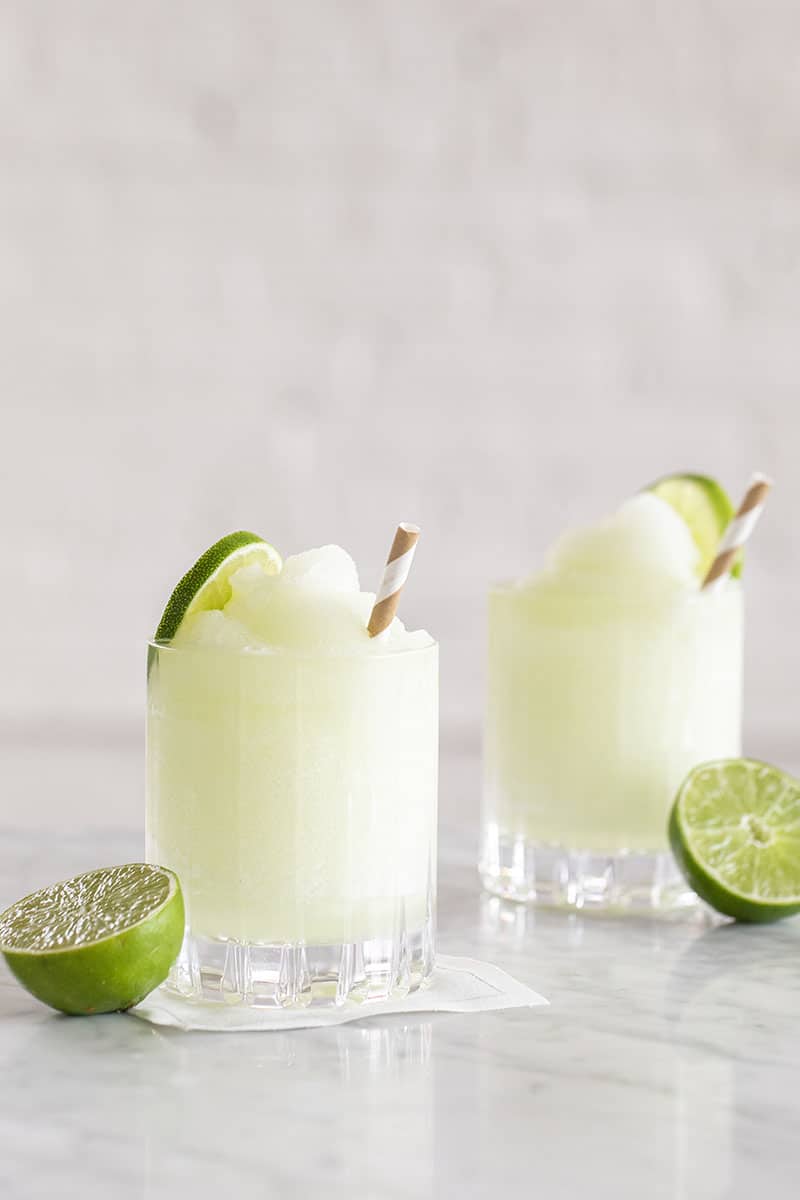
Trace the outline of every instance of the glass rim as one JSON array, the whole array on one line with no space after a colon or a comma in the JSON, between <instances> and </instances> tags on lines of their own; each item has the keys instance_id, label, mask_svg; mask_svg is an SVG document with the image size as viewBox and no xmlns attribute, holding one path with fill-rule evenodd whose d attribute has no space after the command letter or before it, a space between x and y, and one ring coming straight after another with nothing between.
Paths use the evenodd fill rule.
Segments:
<instances>
[{"instance_id":1,"label":"glass rim","mask_svg":"<svg viewBox=\"0 0 800 1200\"><path fill-rule=\"evenodd\" d=\"M175 646L172 639L148 638L146 644L148 649L179 655L195 654L239 658L250 660L268 660L278 658L304 660L334 660L339 659L373 661L383 661L406 658L415 655L423 656L439 649L439 642L431 637L430 643L422 646L380 651L347 650L341 651L275 646L233 648L225 646L191 644Z\"/></svg>"}]
</instances>

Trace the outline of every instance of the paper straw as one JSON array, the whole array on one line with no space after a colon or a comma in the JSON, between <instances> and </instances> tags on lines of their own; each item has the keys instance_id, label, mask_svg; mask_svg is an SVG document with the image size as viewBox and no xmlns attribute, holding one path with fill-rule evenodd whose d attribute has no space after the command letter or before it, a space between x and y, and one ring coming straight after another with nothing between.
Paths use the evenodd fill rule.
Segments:
<instances>
[{"instance_id":1,"label":"paper straw","mask_svg":"<svg viewBox=\"0 0 800 1200\"><path fill-rule=\"evenodd\" d=\"M370 637L375 637L385 631L391 623L396 613L402 588L407 579L420 533L419 526L402 522L397 528L388 558L382 576L367 628Z\"/></svg>"},{"instance_id":2,"label":"paper straw","mask_svg":"<svg viewBox=\"0 0 800 1200\"><path fill-rule=\"evenodd\" d=\"M767 496L772 486L772 480L759 473L753 475L737 512L724 532L715 558L702 584L702 590L718 588L723 585L741 548L749 539L762 513Z\"/></svg>"}]
</instances>

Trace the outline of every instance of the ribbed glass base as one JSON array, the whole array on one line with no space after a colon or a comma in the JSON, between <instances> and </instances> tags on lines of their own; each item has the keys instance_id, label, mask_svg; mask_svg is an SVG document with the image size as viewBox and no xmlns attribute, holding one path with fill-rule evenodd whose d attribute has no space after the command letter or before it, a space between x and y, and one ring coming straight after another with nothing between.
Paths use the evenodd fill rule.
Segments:
<instances>
[{"instance_id":1,"label":"ribbed glass base","mask_svg":"<svg viewBox=\"0 0 800 1200\"><path fill-rule=\"evenodd\" d=\"M422 986L432 973L434 964L434 943L433 918L420 929L402 932L399 936L337 945L310 946L301 943L259 944L186 935L182 950L164 986L185 999L233 1005L276 1007L338 1006L350 1002L378 1001L407 994Z\"/></svg>"},{"instance_id":2,"label":"ribbed glass base","mask_svg":"<svg viewBox=\"0 0 800 1200\"><path fill-rule=\"evenodd\" d=\"M699 904L698 898L682 877L671 853L663 850L650 852L619 849L607 852L573 849L562 846L535 842L501 833L495 824L485 828L479 871L483 885L490 892L509 900L582 910L651 912L693 909Z\"/></svg>"}]
</instances>

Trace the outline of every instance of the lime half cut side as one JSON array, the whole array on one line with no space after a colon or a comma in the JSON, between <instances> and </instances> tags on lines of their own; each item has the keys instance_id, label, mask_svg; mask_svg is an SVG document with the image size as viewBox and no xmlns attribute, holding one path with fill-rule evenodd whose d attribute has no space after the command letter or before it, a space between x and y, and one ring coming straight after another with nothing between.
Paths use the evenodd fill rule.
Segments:
<instances>
[{"instance_id":1,"label":"lime half cut side","mask_svg":"<svg viewBox=\"0 0 800 1200\"><path fill-rule=\"evenodd\" d=\"M0 914L0 948L10 969L23 986L45 1004L68 1014L92 1014L127 1009L140 1001L164 980L181 947L185 922L184 903L177 875L165 868L140 862L95 870L45 888L24 897Z\"/></svg>"},{"instance_id":2,"label":"lime half cut side","mask_svg":"<svg viewBox=\"0 0 800 1200\"><path fill-rule=\"evenodd\" d=\"M231 596L230 579L239 568L258 563L267 574L277 574L281 570L282 560L277 550L256 534L246 531L237 531L222 538L205 551L178 583L171 594L160 621L155 636L157 640L169 640L174 637L186 616L196 612L223 608Z\"/></svg>"},{"instance_id":3,"label":"lime half cut side","mask_svg":"<svg viewBox=\"0 0 800 1200\"><path fill-rule=\"evenodd\" d=\"M680 788L669 819L669 836L675 858L688 881L701 898L718 911L743 922L769 922L800 912L800 782L773 766L752 759L727 759L703 764L692 770Z\"/></svg>"},{"instance_id":4,"label":"lime half cut side","mask_svg":"<svg viewBox=\"0 0 800 1200\"><path fill-rule=\"evenodd\" d=\"M662 478L649 486L647 490L657 495L672 507L684 520L689 528L700 555L697 570L699 578L704 579L714 559L723 535L735 512L733 504L727 493L717 481L709 477L697 474L680 474ZM741 551L735 562L731 574L740 577L742 566L742 556Z\"/></svg>"}]
</instances>

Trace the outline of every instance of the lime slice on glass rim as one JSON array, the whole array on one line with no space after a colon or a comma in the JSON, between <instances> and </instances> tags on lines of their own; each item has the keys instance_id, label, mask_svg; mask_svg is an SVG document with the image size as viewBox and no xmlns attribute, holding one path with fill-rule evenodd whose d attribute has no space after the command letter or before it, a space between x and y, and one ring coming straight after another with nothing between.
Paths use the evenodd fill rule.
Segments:
<instances>
[{"instance_id":1,"label":"lime slice on glass rim","mask_svg":"<svg viewBox=\"0 0 800 1200\"><path fill-rule=\"evenodd\" d=\"M704 901L723 914L745 922L770 922L800 912L800 782L773 766L753 759L727 759L701 764L690 772L679 791L669 818L669 837L674 855L686 879Z\"/></svg>"},{"instance_id":2,"label":"lime slice on glass rim","mask_svg":"<svg viewBox=\"0 0 800 1200\"><path fill-rule=\"evenodd\" d=\"M709 477L696 474L680 474L661 478L645 489L656 494L673 508L685 520L700 553L697 569L698 577L704 579L713 561L723 534L735 513L735 508L727 493L718 482ZM730 573L735 577L740 577L742 568L742 552L741 550Z\"/></svg>"},{"instance_id":3,"label":"lime slice on glass rim","mask_svg":"<svg viewBox=\"0 0 800 1200\"><path fill-rule=\"evenodd\" d=\"M256 534L246 531L238 531L225 536L206 550L175 587L167 603L156 632L156 640L167 641L174 637L185 617L193 613L223 608L231 596L230 578L240 568L259 563L267 574L277 574L281 570L282 560L277 550Z\"/></svg>"},{"instance_id":4,"label":"lime slice on glass rim","mask_svg":"<svg viewBox=\"0 0 800 1200\"><path fill-rule=\"evenodd\" d=\"M147 864L136 863L95 870L29 894L0 914L0 949L12 973L27 990L44 1003L67 1014L80 1015L123 1010L136 1004L165 979L183 941L185 918L183 897L177 875L163 867Z\"/></svg>"}]
</instances>

